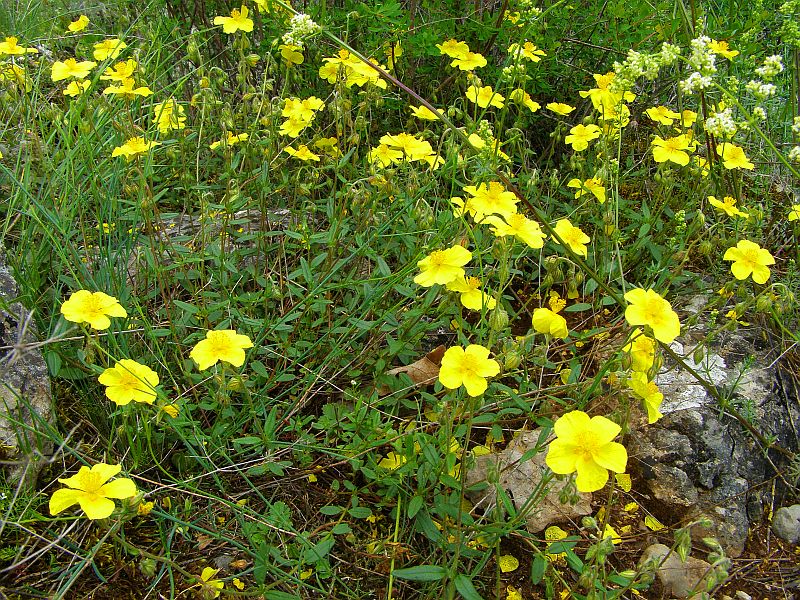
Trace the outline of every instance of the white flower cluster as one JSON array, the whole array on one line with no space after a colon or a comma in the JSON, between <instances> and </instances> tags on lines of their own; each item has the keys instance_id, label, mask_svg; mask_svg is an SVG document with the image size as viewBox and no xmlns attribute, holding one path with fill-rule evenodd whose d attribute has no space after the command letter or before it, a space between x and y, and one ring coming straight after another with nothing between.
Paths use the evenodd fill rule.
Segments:
<instances>
[{"instance_id":1,"label":"white flower cluster","mask_svg":"<svg viewBox=\"0 0 800 600\"><path fill-rule=\"evenodd\" d=\"M712 78L709 76L705 76L698 72L693 72L687 79L680 82L679 87L682 92L689 94L709 88L712 83Z\"/></svg>"},{"instance_id":2,"label":"white flower cluster","mask_svg":"<svg viewBox=\"0 0 800 600\"><path fill-rule=\"evenodd\" d=\"M754 118L758 120L766 120L767 114L764 108L760 106L753 107L752 113Z\"/></svg>"},{"instance_id":3,"label":"white flower cluster","mask_svg":"<svg viewBox=\"0 0 800 600\"><path fill-rule=\"evenodd\" d=\"M518 57L514 57L517 62L513 62L503 68L503 74L507 77L512 78L527 78L527 74L526 67L522 62L518 62Z\"/></svg>"},{"instance_id":4,"label":"white flower cluster","mask_svg":"<svg viewBox=\"0 0 800 600\"><path fill-rule=\"evenodd\" d=\"M771 55L773 56L766 57L762 66L756 69L757 74L768 81L784 70L784 66L782 62L782 57L778 55Z\"/></svg>"},{"instance_id":5,"label":"white flower cluster","mask_svg":"<svg viewBox=\"0 0 800 600\"><path fill-rule=\"evenodd\" d=\"M664 42L660 51L661 63L664 67L673 64L677 60L681 53L681 48L676 45Z\"/></svg>"},{"instance_id":6,"label":"white flower cluster","mask_svg":"<svg viewBox=\"0 0 800 600\"><path fill-rule=\"evenodd\" d=\"M731 109L728 108L723 111L716 113L704 121L704 129L710 134L720 138L731 137L737 132L737 126L733 118Z\"/></svg>"},{"instance_id":7,"label":"white flower cluster","mask_svg":"<svg viewBox=\"0 0 800 600\"><path fill-rule=\"evenodd\" d=\"M285 44L297 46L303 48L305 39L311 37L320 31L320 26L314 22L312 18L308 15L303 13L295 14L291 19L289 25L290 29L281 37Z\"/></svg>"},{"instance_id":8,"label":"white flower cluster","mask_svg":"<svg viewBox=\"0 0 800 600\"><path fill-rule=\"evenodd\" d=\"M792 129L793 133L798 134L800 134L800 116L795 116L793 122Z\"/></svg>"},{"instance_id":9,"label":"white flower cluster","mask_svg":"<svg viewBox=\"0 0 800 600\"><path fill-rule=\"evenodd\" d=\"M752 94L757 100L763 100L776 94L776 86L772 84L763 82L756 80L751 80L746 86L746 90Z\"/></svg>"},{"instance_id":10,"label":"white flower cluster","mask_svg":"<svg viewBox=\"0 0 800 600\"><path fill-rule=\"evenodd\" d=\"M716 62L716 55L707 47L712 40L707 35L694 39L690 42L692 52L687 62L693 71L686 79L680 82L679 87L684 93L690 94L694 92L706 89L711 86L713 74L717 71Z\"/></svg>"},{"instance_id":11,"label":"white flower cluster","mask_svg":"<svg viewBox=\"0 0 800 600\"><path fill-rule=\"evenodd\" d=\"M800 146L794 146L790 151L788 155L789 160L795 162L800 162Z\"/></svg>"},{"instance_id":12,"label":"white flower cluster","mask_svg":"<svg viewBox=\"0 0 800 600\"><path fill-rule=\"evenodd\" d=\"M650 55L637 52L633 50L629 50L626 59L622 63L618 62L614 62L614 71L616 75L610 86L612 91L623 91L631 89L638 78L643 76L650 80L655 79L662 65L661 54L656 54Z\"/></svg>"}]
</instances>

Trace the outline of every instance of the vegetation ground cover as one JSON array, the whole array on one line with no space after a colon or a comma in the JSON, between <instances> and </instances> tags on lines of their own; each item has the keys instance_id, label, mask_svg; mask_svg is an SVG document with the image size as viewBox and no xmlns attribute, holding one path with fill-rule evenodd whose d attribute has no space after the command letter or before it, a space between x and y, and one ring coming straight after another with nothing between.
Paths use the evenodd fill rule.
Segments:
<instances>
[{"instance_id":1,"label":"vegetation ground cover","mask_svg":"<svg viewBox=\"0 0 800 600\"><path fill-rule=\"evenodd\" d=\"M691 551L690 522L659 522L637 494L625 438L663 418L656 376L667 359L691 374L769 450L750 414L691 368L721 331L754 326L770 331L790 364L798 343L800 100L800 2L760 0L744 9L734 2L396 2L244 2L52 4L5 2L0 23L0 240L20 287L18 300L32 310L53 384L56 419L34 424L55 447L34 486L1 483L0 568L9 594L21 597L115 597L415 598L654 597L653 564L637 564L637 522L684 555ZM495 487L496 501L488 510L472 507L467 475L478 457L505 449L520 431L542 431L527 461L542 453L548 468L521 505L490 478L477 487ZM524 524L547 487L564 484L565 504L594 491L594 513L583 520L529 533ZM703 595L719 591L732 573L729 559L711 539L700 551L712 566ZM696 324L706 333L684 356L669 345ZM706 308L689 319L682 306L695 294L707 297ZM797 493L797 457L781 479Z\"/></svg>"}]
</instances>

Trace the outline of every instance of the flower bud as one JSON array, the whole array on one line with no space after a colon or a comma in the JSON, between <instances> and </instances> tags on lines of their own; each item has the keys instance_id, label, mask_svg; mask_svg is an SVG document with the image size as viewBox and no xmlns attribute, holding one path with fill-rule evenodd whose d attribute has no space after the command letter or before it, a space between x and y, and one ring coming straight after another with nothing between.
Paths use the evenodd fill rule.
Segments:
<instances>
[{"instance_id":1,"label":"flower bud","mask_svg":"<svg viewBox=\"0 0 800 600\"><path fill-rule=\"evenodd\" d=\"M508 326L509 320L507 312L498 304L492 311L489 320L490 328L495 331L502 331Z\"/></svg>"},{"instance_id":2,"label":"flower bud","mask_svg":"<svg viewBox=\"0 0 800 600\"><path fill-rule=\"evenodd\" d=\"M253 53L246 55L245 60L250 67L255 67L259 61L261 57L257 54Z\"/></svg>"},{"instance_id":3,"label":"flower bud","mask_svg":"<svg viewBox=\"0 0 800 600\"><path fill-rule=\"evenodd\" d=\"M200 65L202 62L201 56L199 51L199 47L195 38L192 35L189 39L187 46L187 56L191 62L192 62L196 65Z\"/></svg>"},{"instance_id":4,"label":"flower bud","mask_svg":"<svg viewBox=\"0 0 800 600\"><path fill-rule=\"evenodd\" d=\"M147 557L140 559L138 567L140 572L147 577L150 578L154 577L156 573L157 565L156 561L154 559Z\"/></svg>"},{"instance_id":5,"label":"flower bud","mask_svg":"<svg viewBox=\"0 0 800 600\"><path fill-rule=\"evenodd\" d=\"M521 364L522 360L522 354L517 349L513 349L503 354L503 371L510 371L515 369Z\"/></svg>"},{"instance_id":6,"label":"flower bud","mask_svg":"<svg viewBox=\"0 0 800 600\"><path fill-rule=\"evenodd\" d=\"M757 298L756 303L756 311L764 313L770 312L773 305L773 299L770 294L762 294Z\"/></svg>"}]
</instances>

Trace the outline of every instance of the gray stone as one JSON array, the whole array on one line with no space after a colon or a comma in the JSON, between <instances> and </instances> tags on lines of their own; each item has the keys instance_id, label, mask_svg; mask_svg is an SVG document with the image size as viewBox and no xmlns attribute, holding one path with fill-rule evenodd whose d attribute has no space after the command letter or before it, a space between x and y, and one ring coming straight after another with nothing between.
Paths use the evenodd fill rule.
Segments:
<instances>
[{"instance_id":1,"label":"gray stone","mask_svg":"<svg viewBox=\"0 0 800 600\"><path fill-rule=\"evenodd\" d=\"M700 593L706 591L706 579L712 568L710 564L702 560L687 556L687 561L683 562L678 554L672 551L664 544L654 544L645 549L640 562L640 566L649 561L654 565L658 565L655 572L667 595L677 598L687 598Z\"/></svg>"},{"instance_id":2,"label":"gray stone","mask_svg":"<svg viewBox=\"0 0 800 600\"><path fill-rule=\"evenodd\" d=\"M665 398L660 411L665 415L659 422L628 435L629 469L644 482L644 490L659 502L647 507L668 524L679 524L705 515L711 522L710 529L693 528L692 535L697 540L708 536L716 537L728 555L735 557L743 552L751 522L762 519L765 496L772 488L763 484L775 477L776 469L784 471L788 459L774 450L767 452L749 431L701 385L692 376L667 360L656 381ZM763 330L753 329L719 333L698 363L692 357L697 342L705 334L694 329L687 332L670 346L727 400L729 407L746 416L757 430L793 453L799 448L796 431L800 430L800 405L796 386L789 373L782 370L779 359L780 349L765 342ZM777 496L787 491L778 479Z\"/></svg>"},{"instance_id":3,"label":"gray stone","mask_svg":"<svg viewBox=\"0 0 800 600\"><path fill-rule=\"evenodd\" d=\"M48 369L39 348L36 330L29 311L16 300L18 293L17 285L5 262L0 248L0 459L6 466L6 476L9 483L32 485L44 463L43 458L52 452L52 443L44 431L53 423L52 398Z\"/></svg>"},{"instance_id":4,"label":"gray stone","mask_svg":"<svg viewBox=\"0 0 800 600\"><path fill-rule=\"evenodd\" d=\"M772 521L772 530L776 535L792 544L796 544L800 543L800 504L796 504L791 506L781 508L775 511Z\"/></svg>"},{"instance_id":5,"label":"gray stone","mask_svg":"<svg viewBox=\"0 0 800 600\"><path fill-rule=\"evenodd\" d=\"M474 504L485 511L490 511L496 502L495 482L501 487L512 501L517 510L522 510L527 504L526 527L532 533L537 533L554 523L574 521L592 512L590 493L578 493L578 500L576 504L564 504L560 502L559 495L567 483L553 480L545 491L539 489L543 474L546 468L545 461L546 451L541 451L524 462L520 461L527 452L536 447L541 430L528 432L520 432L505 450L476 458L475 465L466 474L466 484L471 487L483 482L489 485L480 491L468 491L467 495ZM531 504L527 501L538 491L542 496Z\"/></svg>"}]
</instances>

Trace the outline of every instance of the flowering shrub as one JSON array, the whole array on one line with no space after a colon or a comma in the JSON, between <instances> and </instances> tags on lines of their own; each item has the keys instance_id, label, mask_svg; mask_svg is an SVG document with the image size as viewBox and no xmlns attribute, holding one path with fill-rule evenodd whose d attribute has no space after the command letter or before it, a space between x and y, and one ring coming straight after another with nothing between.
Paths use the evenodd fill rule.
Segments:
<instances>
[{"instance_id":1,"label":"flowering shrub","mask_svg":"<svg viewBox=\"0 0 800 600\"><path fill-rule=\"evenodd\" d=\"M685 341L743 325L760 314L795 344L799 206L787 191L797 180L799 117L786 118L790 86L783 51L714 32L712 25L670 23L664 14L638 14L639 22L664 21L662 44L621 35L615 63L603 44L576 43L571 32L588 18L568 4L541 10L521 0L443 18L396 3L309 3L308 14L282 0L256 0L201 15L187 14L185 4L171 3L146 18L111 22L100 12L54 16L51 34L0 31L0 171L4 244L42 331L50 332L45 355L58 394L59 424L50 434L69 478L51 477L68 487L42 490L53 517L35 534L99 573L107 544L122 570L134 556L152 595L321 595L357 579L342 597L373 594L362 568L387 588L426 581L468 598L504 590L508 597L572 595L609 588L647 592L646 569L605 562L615 545L635 543L636 534L609 514L639 482L628 469L628 438L670 412L658 383L665 357L689 373L704 348ZM500 452L522 431L536 429L540 440L519 459L544 466L529 498L509 498L496 472L474 486L467 477L480 456ZM571 533L548 528L544 541L523 526L550 489L566 502L594 492L606 506ZM509 579L521 564L502 547L532 551L531 580ZM467 505L469 487L494 489L494 507ZM78 580L52 576L44 593L63 597ZM707 297L706 306L690 318L684 308L687 294ZM21 517L18 548L30 543ZM564 577L558 570L580 567L578 578ZM231 561L206 561L207 548Z\"/></svg>"}]
</instances>

